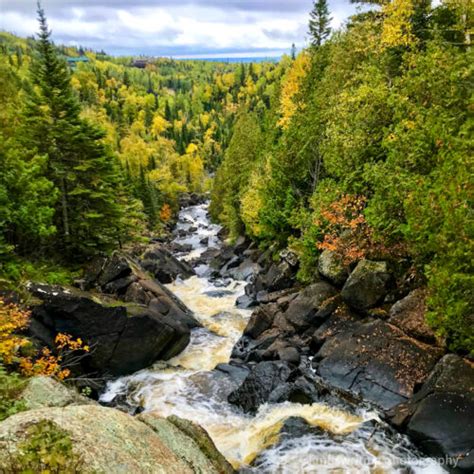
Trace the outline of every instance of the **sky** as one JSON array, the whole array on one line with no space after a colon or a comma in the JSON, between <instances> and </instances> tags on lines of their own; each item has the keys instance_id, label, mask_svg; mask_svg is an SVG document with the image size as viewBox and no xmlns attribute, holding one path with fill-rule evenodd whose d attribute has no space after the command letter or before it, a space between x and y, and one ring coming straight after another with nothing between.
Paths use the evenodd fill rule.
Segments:
<instances>
[{"instance_id":1,"label":"sky","mask_svg":"<svg viewBox=\"0 0 474 474\"><path fill-rule=\"evenodd\" d=\"M138 55L184 57L273 57L289 51L293 42L300 49L307 44L308 16L312 6L312 0L41 0L53 33L53 40L58 44L81 46L116 55ZM37 31L36 10L36 0L0 0L0 29L22 36L31 36ZM347 0L329 0L333 28L339 27L347 17L355 12L355 7Z\"/></svg>"}]
</instances>

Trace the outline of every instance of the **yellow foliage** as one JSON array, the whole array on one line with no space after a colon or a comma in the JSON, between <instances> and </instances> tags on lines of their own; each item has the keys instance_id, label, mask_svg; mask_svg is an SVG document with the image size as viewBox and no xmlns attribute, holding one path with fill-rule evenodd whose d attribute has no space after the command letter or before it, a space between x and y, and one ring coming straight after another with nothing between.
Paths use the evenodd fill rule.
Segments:
<instances>
[{"instance_id":1,"label":"yellow foliage","mask_svg":"<svg viewBox=\"0 0 474 474\"><path fill-rule=\"evenodd\" d=\"M282 86L280 106L280 112L281 118L278 123L279 126L286 129L289 125L293 116L297 110L299 105L296 100L302 81L306 75L310 62L310 55L304 51L297 56L297 57L286 75Z\"/></svg>"},{"instance_id":2,"label":"yellow foliage","mask_svg":"<svg viewBox=\"0 0 474 474\"><path fill-rule=\"evenodd\" d=\"M163 134L171 125L165 118L158 114L156 114L153 119L151 128L153 136L157 137Z\"/></svg>"},{"instance_id":3,"label":"yellow foliage","mask_svg":"<svg viewBox=\"0 0 474 474\"><path fill-rule=\"evenodd\" d=\"M413 0L391 0L393 1L383 6L383 12L385 15L382 34L382 44L387 47L405 46L406 47L414 43L416 39L412 31L411 19L414 13L414 7Z\"/></svg>"},{"instance_id":4,"label":"yellow foliage","mask_svg":"<svg viewBox=\"0 0 474 474\"><path fill-rule=\"evenodd\" d=\"M198 146L196 144L192 143L190 143L187 148L186 150L186 154L193 154L197 152L198 148Z\"/></svg>"},{"instance_id":5,"label":"yellow foliage","mask_svg":"<svg viewBox=\"0 0 474 474\"><path fill-rule=\"evenodd\" d=\"M264 186L265 180L259 171L255 170L251 175L248 186L241 199L240 204L240 212L242 220L244 223L248 233L258 238L262 232L262 226L260 222L260 211L262 208L264 203L261 195L261 191Z\"/></svg>"},{"instance_id":6,"label":"yellow foliage","mask_svg":"<svg viewBox=\"0 0 474 474\"><path fill-rule=\"evenodd\" d=\"M67 354L78 351L89 352L89 348L80 338L74 339L69 335L60 333L56 336L55 341L57 355L53 354L50 349L44 348L40 351L32 356L21 356L21 348L29 344L29 342L27 338L16 333L26 329L30 320L30 312L21 310L17 305L11 304L7 304L0 297L0 362L6 365L18 365L21 374L25 376L33 376L37 375L52 376L62 380L70 375L70 369L62 365L64 359Z\"/></svg>"}]
</instances>

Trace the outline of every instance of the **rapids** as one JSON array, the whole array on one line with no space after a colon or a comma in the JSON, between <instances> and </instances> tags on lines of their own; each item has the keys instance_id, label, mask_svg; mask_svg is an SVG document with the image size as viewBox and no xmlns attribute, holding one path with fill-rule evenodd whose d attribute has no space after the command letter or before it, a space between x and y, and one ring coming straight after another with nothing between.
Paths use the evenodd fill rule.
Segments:
<instances>
[{"instance_id":1,"label":"rapids","mask_svg":"<svg viewBox=\"0 0 474 474\"><path fill-rule=\"evenodd\" d=\"M145 370L110 382L101 397L102 402L112 402L118 396L125 396L129 405L166 416L173 414L194 421L206 429L218 448L235 468L247 473L398 473L437 474L446 471L433 460L422 457L406 438L389 430L380 420L376 412L365 407L350 408L342 402L333 406L321 403L306 405L288 402L261 406L256 416L249 415L227 402L227 396L237 386L223 371L213 369L219 364L228 362L233 347L242 333L251 312L236 308L235 301L244 291L245 282L226 279L211 280L208 266L202 265L195 268L197 275L185 281L178 280L168 286L194 313L203 326L193 330L190 343L184 352L166 363L160 362ZM221 246L218 236L220 227L209 222L206 204L182 209L177 226L178 236L174 242L192 245L192 251L176 255L187 261L195 259L207 249ZM292 430L285 422L294 421L294 417L302 418L312 426L303 433Z\"/></svg>"}]
</instances>

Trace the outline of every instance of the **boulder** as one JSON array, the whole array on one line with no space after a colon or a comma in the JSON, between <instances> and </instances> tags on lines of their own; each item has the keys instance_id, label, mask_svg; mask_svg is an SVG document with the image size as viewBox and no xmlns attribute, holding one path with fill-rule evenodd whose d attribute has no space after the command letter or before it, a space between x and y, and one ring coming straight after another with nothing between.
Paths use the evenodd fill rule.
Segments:
<instances>
[{"instance_id":1,"label":"boulder","mask_svg":"<svg viewBox=\"0 0 474 474\"><path fill-rule=\"evenodd\" d=\"M426 454L436 457L443 457L451 462L451 467L457 467L456 472L469 473L474 472L474 447L472 442L474 438L474 363L453 354L449 354L443 357L438 363L423 386L410 401L395 408L389 413L390 421L398 428L404 430Z\"/></svg>"},{"instance_id":2,"label":"boulder","mask_svg":"<svg viewBox=\"0 0 474 474\"><path fill-rule=\"evenodd\" d=\"M27 435L27 428L37 424L43 420L48 420L67 434L71 441L73 452L89 472L138 473L167 473L178 472L183 474L201 472L217 473L222 472L232 472L229 466L208 439L200 443L190 435L174 423L149 416L145 422L114 409L91 404L91 406L70 406L63 408L47 408L20 413L12 416L0 424L0 470L8 472L14 451L18 450Z\"/></svg>"},{"instance_id":3,"label":"boulder","mask_svg":"<svg viewBox=\"0 0 474 474\"><path fill-rule=\"evenodd\" d=\"M354 324L353 328L327 339L316 356L319 363L315 362L317 371L326 383L352 395L371 402L384 410L388 410L412 397L417 387L424 382L443 353L439 348L429 346L407 336L397 328L380 320L371 322Z\"/></svg>"},{"instance_id":4,"label":"boulder","mask_svg":"<svg viewBox=\"0 0 474 474\"><path fill-rule=\"evenodd\" d=\"M71 288L34 284L29 284L29 292L41 300L41 304L33 307L33 323L30 328L31 334L50 346L56 334L61 333L69 334L75 338L80 337L92 350L81 362L83 370L88 370L119 375L130 373L149 366L157 359L167 360L181 352L189 343L190 331L185 322L179 319L180 309L172 306L163 313L138 304L126 304Z\"/></svg>"},{"instance_id":5,"label":"boulder","mask_svg":"<svg viewBox=\"0 0 474 474\"><path fill-rule=\"evenodd\" d=\"M303 290L290 302L288 307L284 314L285 319L299 331L305 330L311 325L318 325L318 318L315 318L320 308L324 302L336 294L336 289L326 282L321 281L307 287ZM319 325L325 318L326 316L321 318Z\"/></svg>"},{"instance_id":6,"label":"boulder","mask_svg":"<svg viewBox=\"0 0 474 474\"><path fill-rule=\"evenodd\" d=\"M258 338L263 332L271 328L273 324L275 316L279 309L277 305L273 304L258 307L252 314L250 318L244 331L244 335L254 339Z\"/></svg>"},{"instance_id":7,"label":"boulder","mask_svg":"<svg viewBox=\"0 0 474 474\"><path fill-rule=\"evenodd\" d=\"M398 327L408 335L427 343L436 343L436 337L434 332L428 325L426 321L426 293L423 289L418 289L413 291L407 296L393 305L390 310L388 322Z\"/></svg>"},{"instance_id":8,"label":"boulder","mask_svg":"<svg viewBox=\"0 0 474 474\"><path fill-rule=\"evenodd\" d=\"M171 416L165 419L153 413L138 415L138 419L153 429L163 443L179 458L183 460L186 464L190 466L193 472L198 473L221 474L234 472L232 467L218 450L206 431L199 426L189 421L175 416Z\"/></svg>"},{"instance_id":9,"label":"boulder","mask_svg":"<svg viewBox=\"0 0 474 474\"><path fill-rule=\"evenodd\" d=\"M392 280L392 277L390 273L386 262L378 262L366 260L361 260L350 275L343 288L341 293L342 297L347 304L353 308L360 311L364 311L374 307L381 303L389 291Z\"/></svg>"},{"instance_id":10,"label":"boulder","mask_svg":"<svg viewBox=\"0 0 474 474\"><path fill-rule=\"evenodd\" d=\"M342 286L348 278L349 274L349 267L343 263L342 258L335 253L329 250L324 250L320 256L318 260L318 270L320 275L325 278L333 284L337 286Z\"/></svg>"},{"instance_id":11,"label":"boulder","mask_svg":"<svg viewBox=\"0 0 474 474\"><path fill-rule=\"evenodd\" d=\"M246 412L256 412L261 404L271 401L272 392L280 385L288 381L292 371L288 363L280 361L276 362L270 361L265 361L259 363L255 366L239 388L231 393L228 398L229 402L240 407Z\"/></svg>"},{"instance_id":12,"label":"boulder","mask_svg":"<svg viewBox=\"0 0 474 474\"><path fill-rule=\"evenodd\" d=\"M48 407L64 407L70 405L86 405L95 404L92 400L82 396L78 393L73 388L69 388L57 381L49 377L38 376L30 378L27 384L21 394L20 399L25 405L25 409L32 410Z\"/></svg>"},{"instance_id":13,"label":"boulder","mask_svg":"<svg viewBox=\"0 0 474 474\"><path fill-rule=\"evenodd\" d=\"M173 282L178 277L185 279L189 278L195 274L195 273L191 266L185 262L179 260L175 257L162 245L158 244L147 250L141 258L141 264L145 270L149 272L160 282L165 284Z\"/></svg>"}]
</instances>

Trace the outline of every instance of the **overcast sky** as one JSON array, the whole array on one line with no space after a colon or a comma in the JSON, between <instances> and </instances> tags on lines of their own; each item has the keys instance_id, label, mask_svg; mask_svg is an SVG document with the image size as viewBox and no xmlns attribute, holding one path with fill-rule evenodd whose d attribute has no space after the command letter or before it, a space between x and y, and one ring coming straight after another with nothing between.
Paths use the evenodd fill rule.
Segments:
<instances>
[{"instance_id":1,"label":"overcast sky","mask_svg":"<svg viewBox=\"0 0 474 474\"><path fill-rule=\"evenodd\" d=\"M265 56L273 56L289 51L293 42L299 47L306 45L308 16L313 0L42 0L56 43L85 46L97 50L103 49L110 54L140 54L162 56ZM0 28L24 37L37 32L36 11L36 0L0 0ZM338 27L356 8L347 0L329 0L334 27Z\"/></svg>"}]
</instances>

